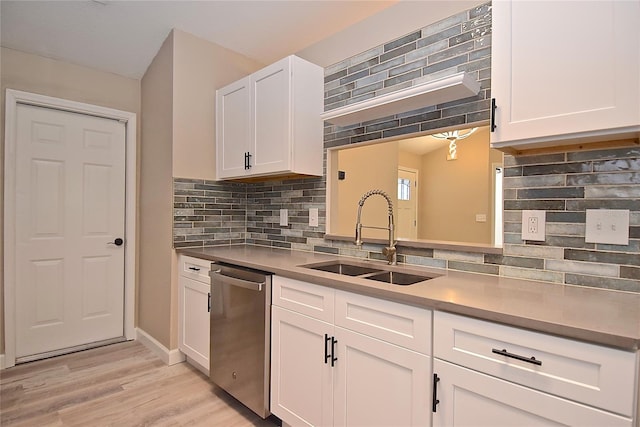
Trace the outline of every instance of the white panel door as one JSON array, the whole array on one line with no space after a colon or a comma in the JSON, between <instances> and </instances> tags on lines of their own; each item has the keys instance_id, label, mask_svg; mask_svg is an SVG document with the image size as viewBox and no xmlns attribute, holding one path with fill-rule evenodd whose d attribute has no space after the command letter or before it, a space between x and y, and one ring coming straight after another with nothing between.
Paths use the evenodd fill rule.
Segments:
<instances>
[{"instance_id":1,"label":"white panel door","mask_svg":"<svg viewBox=\"0 0 640 427\"><path fill-rule=\"evenodd\" d=\"M124 246L112 243L124 237L125 163L125 124L118 121L32 106L17 105L16 185L16 358L29 356L123 336L124 296Z\"/></svg>"},{"instance_id":2,"label":"white panel door","mask_svg":"<svg viewBox=\"0 0 640 427\"><path fill-rule=\"evenodd\" d=\"M335 366L334 426L351 426L426 427L431 425L431 360L428 356L338 327L336 327L337 350Z\"/></svg>"},{"instance_id":3,"label":"white panel door","mask_svg":"<svg viewBox=\"0 0 640 427\"><path fill-rule=\"evenodd\" d=\"M292 138L291 93L291 58L288 57L260 70L252 75L252 86L253 108L252 114L253 130L251 141L251 174L260 174L287 170L291 168L290 161L291 156L290 147Z\"/></svg>"},{"instance_id":4,"label":"white panel door","mask_svg":"<svg viewBox=\"0 0 640 427\"><path fill-rule=\"evenodd\" d=\"M418 176L418 171L402 167L398 169L397 219L397 227L396 238L413 239L417 239L417 210L418 202L417 198L418 194L417 184Z\"/></svg>"}]
</instances>

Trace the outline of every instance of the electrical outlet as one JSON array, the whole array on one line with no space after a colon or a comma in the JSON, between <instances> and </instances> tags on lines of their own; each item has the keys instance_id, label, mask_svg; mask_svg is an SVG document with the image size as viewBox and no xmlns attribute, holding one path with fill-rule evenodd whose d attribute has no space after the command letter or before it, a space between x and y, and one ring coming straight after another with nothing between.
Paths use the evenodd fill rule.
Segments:
<instances>
[{"instance_id":1,"label":"electrical outlet","mask_svg":"<svg viewBox=\"0 0 640 427\"><path fill-rule=\"evenodd\" d=\"M537 241L545 241L546 235L546 212L543 210L522 210L522 240Z\"/></svg>"},{"instance_id":2,"label":"electrical outlet","mask_svg":"<svg viewBox=\"0 0 640 427\"><path fill-rule=\"evenodd\" d=\"M318 212L318 208L310 208L309 211L309 226L313 227L317 227L319 224Z\"/></svg>"},{"instance_id":3,"label":"electrical outlet","mask_svg":"<svg viewBox=\"0 0 640 427\"><path fill-rule=\"evenodd\" d=\"M629 245L629 210L593 209L586 209L586 218L585 242L590 243L625 245Z\"/></svg>"}]
</instances>

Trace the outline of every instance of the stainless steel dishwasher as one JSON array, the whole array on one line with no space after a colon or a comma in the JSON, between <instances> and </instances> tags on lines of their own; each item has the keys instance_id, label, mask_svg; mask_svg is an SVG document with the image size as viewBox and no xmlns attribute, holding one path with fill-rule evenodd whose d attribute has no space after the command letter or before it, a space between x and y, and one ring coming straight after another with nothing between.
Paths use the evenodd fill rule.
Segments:
<instances>
[{"instance_id":1,"label":"stainless steel dishwasher","mask_svg":"<svg viewBox=\"0 0 640 427\"><path fill-rule=\"evenodd\" d=\"M270 339L271 274L263 272L221 263L213 263L210 273L211 281L210 346L210 379L261 417L269 417Z\"/></svg>"}]
</instances>

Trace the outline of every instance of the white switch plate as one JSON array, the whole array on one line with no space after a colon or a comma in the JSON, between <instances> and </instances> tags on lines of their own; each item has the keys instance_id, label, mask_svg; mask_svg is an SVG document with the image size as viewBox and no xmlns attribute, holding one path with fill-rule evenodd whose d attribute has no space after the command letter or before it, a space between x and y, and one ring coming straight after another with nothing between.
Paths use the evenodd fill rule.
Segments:
<instances>
[{"instance_id":1,"label":"white switch plate","mask_svg":"<svg viewBox=\"0 0 640 427\"><path fill-rule=\"evenodd\" d=\"M318 208L310 208L309 211L309 226L316 227L319 225L318 210Z\"/></svg>"},{"instance_id":2,"label":"white switch plate","mask_svg":"<svg viewBox=\"0 0 640 427\"><path fill-rule=\"evenodd\" d=\"M476 214L475 219L476 222L481 222L483 223L487 221L487 217L486 214Z\"/></svg>"},{"instance_id":3,"label":"white switch plate","mask_svg":"<svg viewBox=\"0 0 640 427\"><path fill-rule=\"evenodd\" d=\"M523 210L522 213L522 233L521 231L522 240L537 241L545 241L546 235L546 211L542 210Z\"/></svg>"},{"instance_id":4,"label":"white switch plate","mask_svg":"<svg viewBox=\"0 0 640 427\"><path fill-rule=\"evenodd\" d=\"M280 226L288 226L288 209L280 209L280 220L279 222Z\"/></svg>"},{"instance_id":5,"label":"white switch plate","mask_svg":"<svg viewBox=\"0 0 640 427\"><path fill-rule=\"evenodd\" d=\"M614 244L621 245L629 245L629 210L593 209L586 209L586 218L585 242L590 243Z\"/></svg>"}]
</instances>

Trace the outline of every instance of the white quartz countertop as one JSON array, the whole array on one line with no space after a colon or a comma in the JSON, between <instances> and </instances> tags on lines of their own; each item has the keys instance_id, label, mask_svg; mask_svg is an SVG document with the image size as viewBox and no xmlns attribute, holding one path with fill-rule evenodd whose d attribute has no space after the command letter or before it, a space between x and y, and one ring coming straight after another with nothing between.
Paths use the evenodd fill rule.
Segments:
<instances>
[{"instance_id":1,"label":"white quartz countertop","mask_svg":"<svg viewBox=\"0 0 640 427\"><path fill-rule=\"evenodd\" d=\"M178 253L207 260L230 263L308 282L432 309L456 313L556 335L634 351L640 349L640 294L584 287L506 278L489 275L419 267L410 265L399 265L399 270L420 274L439 275L433 279L406 286L392 285L359 277L354 277L310 269L302 266L308 264L336 260L370 264L386 268L387 263L340 256L250 245L233 245L229 246L179 249Z\"/></svg>"}]
</instances>

